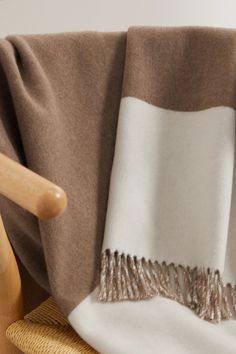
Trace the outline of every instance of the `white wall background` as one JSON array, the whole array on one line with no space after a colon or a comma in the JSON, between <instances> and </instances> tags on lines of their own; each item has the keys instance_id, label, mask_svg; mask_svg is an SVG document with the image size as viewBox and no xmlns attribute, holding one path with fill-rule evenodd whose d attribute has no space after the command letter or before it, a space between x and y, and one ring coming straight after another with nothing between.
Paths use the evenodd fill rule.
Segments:
<instances>
[{"instance_id":1,"label":"white wall background","mask_svg":"<svg viewBox=\"0 0 236 354\"><path fill-rule=\"evenodd\" d=\"M164 26L187 25L202 25L226 27L236 27L236 0L0 0L0 37L16 33L39 33L90 30L125 30L131 25L160 25Z\"/></svg>"}]
</instances>

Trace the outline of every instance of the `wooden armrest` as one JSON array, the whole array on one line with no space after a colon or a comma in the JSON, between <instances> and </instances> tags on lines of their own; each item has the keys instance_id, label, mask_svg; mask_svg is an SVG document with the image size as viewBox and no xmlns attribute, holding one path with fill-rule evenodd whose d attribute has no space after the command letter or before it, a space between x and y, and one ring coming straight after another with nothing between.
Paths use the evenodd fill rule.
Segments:
<instances>
[{"instance_id":1,"label":"wooden armrest","mask_svg":"<svg viewBox=\"0 0 236 354\"><path fill-rule=\"evenodd\" d=\"M41 219L49 219L55 217L63 212L67 204L67 198L65 193L61 188L18 163L0 153L0 193L11 200L35 215ZM0 214L0 353L11 354L15 354L20 352L6 339L5 331L10 324L23 316L23 306L20 277L15 257L10 244Z\"/></svg>"},{"instance_id":2,"label":"wooden armrest","mask_svg":"<svg viewBox=\"0 0 236 354\"><path fill-rule=\"evenodd\" d=\"M65 193L62 189L51 182L18 163L7 157L4 154L0 153L0 193L16 203L20 206L29 211L41 219L50 219L60 214L65 210L67 203L67 198Z\"/></svg>"}]
</instances>

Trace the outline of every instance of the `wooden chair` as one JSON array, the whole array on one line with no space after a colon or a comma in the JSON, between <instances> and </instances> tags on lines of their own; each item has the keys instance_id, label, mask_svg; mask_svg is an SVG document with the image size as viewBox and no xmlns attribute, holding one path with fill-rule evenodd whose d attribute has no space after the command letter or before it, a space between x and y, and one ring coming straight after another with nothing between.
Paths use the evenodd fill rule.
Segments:
<instances>
[{"instance_id":1,"label":"wooden chair","mask_svg":"<svg viewBox=\"0 0 236 354\"><path fill-rule=\"evenodd\" d=\"M37 309L23 319L23 304L21 286L21 281L16 260L7 236L2 219L0 214L0 320L0 354L21 353L6 337L6 331L9 326L8 333L8 338L22 350L26 353L31 353L29 348L33 345L35 337L40 337L44 348L50 347L50 343L45 342L54 336L54 347L58 342L59 349L55 351L51 351L46 349L42 351L39 347L40 339L37 343L36 348L32 348L32 353L48 353L52 352L69 353L95 353L95 351L91 348L80 338L75 333L64 318L52 298L48 300ZM41 219L48 219L56 217L65 210L67 203L67 197L64 191L56 185L0 153L0 193L11 200L32 213ZM67 343L72 343L67 349L63 350L63 341ZM32 343L27 344L27 340L32 341ZM61 335L61 326L63 326L63 330ZM45 312L47 314L45 322ZM49 326L53 323L53 327Z\"/></svg>"}]
</instances>

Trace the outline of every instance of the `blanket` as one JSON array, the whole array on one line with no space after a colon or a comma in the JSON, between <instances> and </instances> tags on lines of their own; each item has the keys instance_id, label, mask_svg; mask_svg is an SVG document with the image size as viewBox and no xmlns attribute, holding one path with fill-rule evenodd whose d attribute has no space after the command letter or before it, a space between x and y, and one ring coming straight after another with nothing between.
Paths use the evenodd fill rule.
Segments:
<instances>
[{"instance_id":1,"label":"blanket","mask_svg":"<svg viewBox=\"0 0 236 354\"><path fill-rule=\"evenodd\" d=\"M35 280L52 295L77 332L101 353L155 353L157 341L164 349L172 345L157 335L173 329L173 338L177 338L179 329L176 314L193 328L205 328L207 332L222 331L228 351L215 340L214 344L204 344L192 338L195 346L191 353L235 352L235 343L231 343L225 325L231 333L236 333L235 321L224 321L235 318L236 311L236 244L234 215L236 204L234 189L235 111L236 34L234 29L202 27L132 27L126 32L90 32L38 35L12 35L0 41L0 151L60 186L66 191L69 203L66 212L54 220L42 222L1 196L0 208L9 238L20 260ZM165 352L176 353L175 345Z\"/></svg>"}]
</instances>

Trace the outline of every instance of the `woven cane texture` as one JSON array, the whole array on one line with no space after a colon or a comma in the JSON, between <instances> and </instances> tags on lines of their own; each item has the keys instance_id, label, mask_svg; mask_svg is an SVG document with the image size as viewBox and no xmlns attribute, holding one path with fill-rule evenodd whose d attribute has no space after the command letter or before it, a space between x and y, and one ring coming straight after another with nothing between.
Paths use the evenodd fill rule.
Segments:
<instances>
[{"instance_id":1,"label":"woven cane texture","mask_svg":"<svg viewBox=\"0 0 236 354\"><path fill-rule=\"evenodd\" d=\"M50 298L44 302L37 308L29 314L25 316L24 320L20 320L12 324L7 330L7 337L14 345L24 353L29 354L55 354L53 353L62 354L96 354L97 352L93 349L85 342L84 342L72 328L61 312L52 297Z\"/></svg>"}]
</instances>

